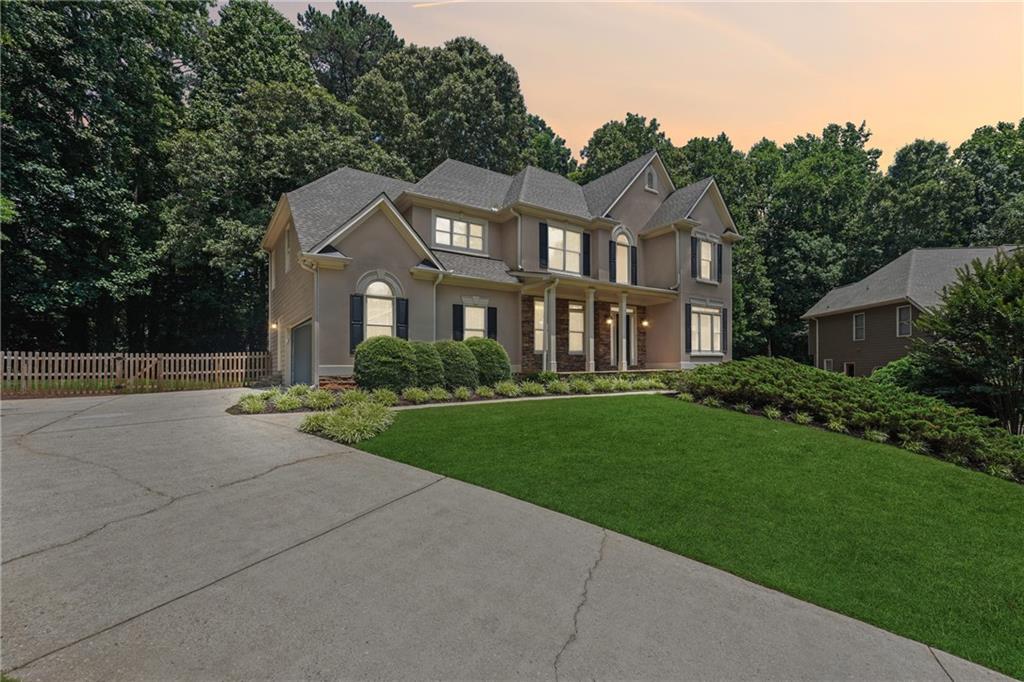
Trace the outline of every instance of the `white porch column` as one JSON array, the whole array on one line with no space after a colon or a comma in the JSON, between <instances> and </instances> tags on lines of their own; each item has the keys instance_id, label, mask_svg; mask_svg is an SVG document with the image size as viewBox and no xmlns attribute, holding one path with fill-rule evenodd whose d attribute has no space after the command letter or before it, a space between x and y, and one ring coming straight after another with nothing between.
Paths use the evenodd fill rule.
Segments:
<instances>
[{"instance_id":1,"label":"white porch column","mask_svg":"<svg viewBox=\"0 0 1024 682\"><path fill-rule=\"evenodd\" d=\"M627 294L621 291L620 295L618 328L619 334L619 339L618 341L620 349L618 359L619 371L628 371L627 348Z\"/></svg>"},{"instance_id":2,"label":"white porch column","mask_svg":"<svg viewBox=\"0 0 1024 682\"><path fill-rule=\"evenodd\" d=\"M586 291L585 318L585 332L586 372L595 372L595 343L594 339L595 331L595 290L589 287Z\"/></svg>"},{"instance_id":3,"label":"white porch column","mask_svg":"<svg viewBox=\"0 0 1024 682\"><path fill-rule=\"evenodd\" d=\"M556 286L552 285L545 301L545 326L546 342L545 346L547 361L546 369L553 372L557 372L557 345L556 298L557 291Z\"/></svg>"}]
</instances>

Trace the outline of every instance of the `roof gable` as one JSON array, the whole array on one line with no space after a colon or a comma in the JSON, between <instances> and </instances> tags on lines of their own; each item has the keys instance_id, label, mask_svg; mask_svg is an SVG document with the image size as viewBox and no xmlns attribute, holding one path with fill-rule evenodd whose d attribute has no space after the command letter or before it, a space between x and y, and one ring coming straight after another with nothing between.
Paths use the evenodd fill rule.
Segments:
<instances>
[{"instance_id":1,"label":"roof gable","mask_svg":"<svg viewBox=\"0 0 1024 682\"><path fill-rule=\"evenodd\" d=\"M625 191L640 175L647 166L658 156L656 151L652 151L590 182L582 187L583 194L591 215L604 217Z\"/></svg>"},{"instance_id":2,"label":"roof gable","mask_svg":"<svg viewBox=\"0 0 1024 682\"><path fill-rule=\"evenodd\" d=\"M405 219L391 200L386 194L382 193L348 221L315 245L312 250L319 252L329 246L340 252L337 245L367 222L367 220L378 212L382 212L391 224L399 233L413 251L431 262L438 268L443 268L440 262L429 247Z\"/></svg>"}]
</instances>

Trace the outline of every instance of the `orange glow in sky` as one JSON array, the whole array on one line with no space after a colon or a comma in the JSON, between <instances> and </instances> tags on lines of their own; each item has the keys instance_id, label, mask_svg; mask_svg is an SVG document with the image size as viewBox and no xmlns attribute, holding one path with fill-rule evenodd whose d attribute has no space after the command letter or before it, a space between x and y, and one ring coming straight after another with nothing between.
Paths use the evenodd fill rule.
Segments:
<instances>
[{"instance_id":1,"label":"orange glow in sky","mask_svg":"<svg viewBox=\"0 0 1024 682\"><path fill-rule=\"evenodd\" d=\"M495 3L424 0L414 3L366 3L370 10L385 15L407 42L433 46L459 35L470 35L502 55L518 70L527 106L565 138L576 155L595 128L630 111L657 118L675 145L694 137L725 133L744 151L763 136L784 143L800 133L819 132L827 122L866 121L873 132L872 144L883 149L883 167L899 147L919 137L948 141L953 148L981 125L1024 118L1024 3L866 3L862 4L610 3ZM308 5L304 2L272 2L291 21ZM320 10L329 12L334 2L313 2Z\"/></svg>"}]
</instances>

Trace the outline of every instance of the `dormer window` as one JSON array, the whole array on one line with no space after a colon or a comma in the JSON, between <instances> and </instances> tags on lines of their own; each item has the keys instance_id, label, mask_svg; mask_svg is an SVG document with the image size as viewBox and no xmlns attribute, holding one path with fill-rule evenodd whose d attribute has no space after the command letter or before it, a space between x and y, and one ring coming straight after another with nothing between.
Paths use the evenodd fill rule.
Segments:
<instances>
[{"instance_id":1,"label":"dormer window","mask_svg":"<svg viewBox=\"0 0 1024 682\"><path fill-rule=\"evenodd\" d=\"M657 174L654 168L649 168L646 173L645 188L646 190L657 193L658 192L657 181L658 181Z\"/></svg>"},{"instance_id":2,"label":"dormer window","mask_svg":"<svg viewBox=\"0 0 1024 682\"><path fill-rule=\"evenodd\" d=\"M434 242L435 246L482 252L484 251L484 244L485 222L456 216L436 214L434 218Z\"/></svg>"}]
</instances>

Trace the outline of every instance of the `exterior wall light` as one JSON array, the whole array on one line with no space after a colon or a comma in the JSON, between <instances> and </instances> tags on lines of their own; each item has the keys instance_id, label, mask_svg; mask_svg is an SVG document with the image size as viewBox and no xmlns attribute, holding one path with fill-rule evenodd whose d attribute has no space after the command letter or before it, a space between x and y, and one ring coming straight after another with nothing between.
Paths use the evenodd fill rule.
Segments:
<instances>
[{"instance_id":1,"label":"exterior wall light","mask_svg":"<svg viewBox=\"0 0 1024 682\"><path fill-rule=\"evenodd\" d=\"M606 323L609 325L613 324L613 319L610 317L606 319Z\"/></svg>"},{"instance_id":2,"label":"exterior wall light","mask_svg":"<svg viewBox=\"0 0 1024 682\"><path fill-rule=\"evenodd\" d=\"M272 322L269 327L273 330L275 330L279 327L278 326L276 322Z\"/></svg>"},{"instance_id":3,"label":"exterior wall light","mask_svg":"<svg viewBox=\"0 0 1024 682\"><path fill-rule=\"evenodd\" d=\"M649 321L645 319L641 322L642 327L646 328L647 327L649 326Z\"/></svg>"}]
</instances>

